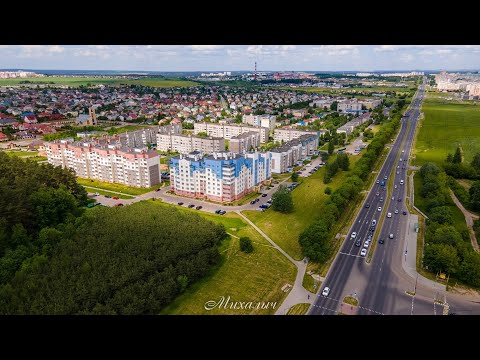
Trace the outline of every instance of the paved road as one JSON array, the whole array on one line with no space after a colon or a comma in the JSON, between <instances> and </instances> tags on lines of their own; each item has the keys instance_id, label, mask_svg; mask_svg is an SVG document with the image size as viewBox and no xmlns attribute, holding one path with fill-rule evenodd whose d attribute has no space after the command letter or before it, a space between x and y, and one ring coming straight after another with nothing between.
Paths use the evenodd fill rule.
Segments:
<instances>
[{"instance_id":1,"label":"paved road","mask_svg":"<svg viewBox=\"0 0 480 360\"><path fill-rule=\"evenodd\" d=\"M424 89L417 91L411 110L406 113L410 115L402 118L400 131L379 173L380 181L386 175L389 179L393 176L394 186L392 194L376 183L372 187L364 203L371 205L367 208L363 206L350 230L346 239L329 272L323 285L332 288L328 297L319 296L309 313L315 315L334 314L340 311L342 299L349 294L358 298L359 302L358 314L442 314L443 306L434 303L434 299L444 299L445 293L440 289L433 289L423 284L418 283L402 269L402 260L405 256L405 241L408 229L407 224L409 216L401 214L404 210L408 212L405 205L406 185L400 185L400 180L406 181L407 162L396 159L408 159L413 141ZM374 230L380 232L379 239L385 239L384 245L377 243L374 256L370 264L367 264L364 257L360 256L360 252L369 233L369 225L374 218L378 222L382 212L392 212L392 218L385 218L382 228ZM456 312L480 313L480 305L465 300L449 293L447 300L450 305L450 311L456 308ZM361 241L361 247L355 246L355 241L349 239L353 231ZM412 297L405 292L416 290L416 296ZM399 209L399 214L395 214L395 209ZM389 239L389 234L393 234L393 239ZM383 194L384 202L379 200Z\"/></svg>"}]
</instances>

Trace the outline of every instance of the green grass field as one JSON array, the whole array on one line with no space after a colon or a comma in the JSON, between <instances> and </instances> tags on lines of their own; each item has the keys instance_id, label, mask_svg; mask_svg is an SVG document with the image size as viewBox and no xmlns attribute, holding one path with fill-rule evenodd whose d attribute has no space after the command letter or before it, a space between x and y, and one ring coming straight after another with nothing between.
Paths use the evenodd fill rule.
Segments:
<instances>
[{"instance_id":1,"label":"green grass field","mask_svg":"<svg viewBox=\"0 0 480 360\"><path fill-rule=\"evenodd\" d=\"M205 278L189 287L186 292L175 299L168 307L163 310L161 314L214 314L218 315L251 314L275 314L275 309L264 310L236 309L217 309L207 310L203 307L207 301L219 301L222 296L226 299L230 296L230 301L276 302L277 309L288 294L280 290L286 283L293 284L296 274L295 266L276 250L257 232L250 226L244 222L238 214L229 212L223 216L204 213L182 207L181 211L195 213L207 219L224 225L227 232L235 236L231 236L221 244L220 250L222 257L221 263L214 269ZM248 236L252 240L254 247L254 253L246 254L240 251L237 237ZM179 208L178 206L170 205L155 201L153 206L168 206Z\"/></svg>"},{"instance_id":2,"label":"green grass field","mask_svg":"<svg viewBox=\"0 0 480 360\"><path fill-rule=\"evenodd\" d=\"M264 212L250 210L241 212L246 216L254 223L285 251L296 260L300 260L304 257L298 239L301 232L309 225L322 216L320 209L328 196L323 192L327 186L334 190L340 186L349 172L339 171L330 184L323 184L323 180L325 169L322 168L307 178L300 178L302 183L292 192L295 209L293 213L289 214L284 214L270 209ZM361 154L356 156L349 156L351 170L355 163L361 158Z\"/></svg>"},{"instance_id":3,"label":"green grass field","mask_svg":"<svg viewBox=\"0 0 480 360\"><path fill-rule=\"evenodd\" d=\"M354 88L346 88L336 89L321 87L299 87L295 88L289 87L278 87L278 89L298 91L311 92L316 92L332 94L342 94L346 92L350 93L351 92L356 92L360 93L364 92L373 93L381 93L389 91L394 91L398 96L402 93L408 93L411 86L406 88L398 87L389 87L380 86L376 87Z\"/></svg>"},{"instance_id":4,"label":"green grass field","mask_svg":"<svg viewBox=\"0 0 480 360\"><path fill-rule=\"evenodd\" d=\"M140 188L132 187L121 184L103 182L98 180L92 179L77 178L77 181L80 185L97 188L108 191L120 192L129 195L135 195L133 196L141 195L154 190L163 186L160 184L150 188Z\"/></svg>"},{"instance_id":5,"label":"green grass field","mask_svg":"<svg viewBox=\"0 0 480 360\"><path fill-rule=\"evenodd\" d=\"M432 99L431 96L438 96L437 92L428 96L422 107L425 117L421 122L416 142L415 153L416 158L414 164L420 166L427 162L433 162L440 164L444 161L448 153L454 153L457 146L461 145L464 153L464 161L469 162L472 160L475 153L480 152L480 107L473 105L460 104L455 102L447 102L437 99Z\"/></svg>"},{"instance_id":6,"label":"green grass field","mask_svg":"<svg viewBox=\"0 0 480 360\"><path fill-rule=\"evenodd\" d=\"M94 193L98 192L101 195L108 195L113 197L114 196L118 197L120 199L131 199L135 198L133 196L123 195L118 194L107 191L102 190L98 190L91 188L87 186L84 186L88 193Z\"/></svg>"},{"instance_id":7,"label":"green grass field","mask_svg":"<svg viewBox=\"0 0 480 360\"><path fill-rule=\"evenodd\" d=\"M24 157L27 156L34 156L38 155L38 151L5 151L6 154L10 156Z\"/></svg>"},{"instance_id":8,"label":"green grass field","mask_svg":"<svg viewBox=\"0 0 480 360\"><path fill-rule=\"evenodd\" d=\"M469 179L457 179L457 182L462 186L468 191L472 185L474 181Z\"/></svg>"},{"instance_id":9,"label":"green grass field","mask_svg":"<svg viewBox=\"0 0 480 360\"><path fill-rule=\"evenodd\" d=\"M310 304L306 303L301 303L293 306L288 310L287 315L305 315L307 312L310 306Z\"/></svg>"},{"instance_id":10,"label":"green grass field","mask_svg":"<svg viewBox=\"0 0 480 360\"><path fill-rule=\"evenodd\" d=\"M100 84L115 86L118 86L122 84L131 85L142 85L160 88L183 87L195 86L199 85L198 83L191 81L176 79L148 78L138 79L140 80L126 79L95 78L89 77L44 77L42 78L0 79L0 86L19 85L23 84L20 82L29 81L34 84L48 84L52 82L54 83L50 85L65 85L74 87L78 87L81 85L85 86L89 84L95 85Z\"/></svg>"}]
</instances>

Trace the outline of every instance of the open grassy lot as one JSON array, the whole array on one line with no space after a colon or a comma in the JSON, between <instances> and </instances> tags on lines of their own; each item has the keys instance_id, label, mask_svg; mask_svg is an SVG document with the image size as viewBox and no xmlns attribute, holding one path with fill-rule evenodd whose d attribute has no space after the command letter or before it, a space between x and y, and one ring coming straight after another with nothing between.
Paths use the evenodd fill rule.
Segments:
<instances>
[{"instance_id":1,"label":"open grassy lot","mask_svg":"<svg viewBox=\"0 0 480 360\"><path fill-rule=\"evenodd\" d=\"M38 151L5 151L6 154L10 156L24 157L27 156L34 156L38 155Z\"/></svg>"},{"instance_id":2,"label":"open grassy lot","mask_svg":"<svg viewBox=\"0 0 480 360\"><path fill-rule=\"evenodd\" d=\"M303 258L301 247L298 241L300 233L309 225L321 216L321 208L328 196L323 192L327 186L334 190L340 186L349 172L339 171L328 185L323 183L325 169L323 167L308 178L300 178L301 183L292 193L295 209L293 213L289 214L284 214L270 209L264 212L250 210L241 212L246 216L263 231L286 252L295 259L300 260ZM356 156L349 156L350 162L350 168L353 168L355 163L361 158L361 154Z\"/></svg>"},{"instance_id":3,"label":"open grassy lot","mask_svg":"<svg viewBox=\"0 0 480 360\"><path fill-rule=\"evenodd\" d=\"M469 179L457 179L457 182L462 186L468 191L472 185L474 181Z\"/></svg>"},{"instance_id":4,"label":"open grassy lot","mask_svg":"<svg viewBox=\"0 0 480 360\"><path fill-rule=\"evenodd\" d=\"M163 186L160 184L150 188L140 188L132 187L121 184L103 182L98 180L92 179L77 178L77 181L80 185L102 189L108 191L120 192L129 195L141 195L154 190Z\"/></svg>"},{"instance_id":5,"label":"open grassy lot","mask_svg":"<svg viewBox=\"0 0 480 360\"><path fill-rule=\"evenodd\" d=\"M457 146L461 145L464 155L464 161L469 162L471 161L475 153L480 152L480 107L476 105L459 104L453 101L449 102L439 99L432 98L432 96L437 96L437 93L429 94L422 107L425 117L421 122L419 131L416 142L415 155L416 156L414 164L420 166L427 162L434 162L438 164L442 163L445 159L448 153L454 153Z\"/></svg>"},{"instance_id":6,"label":"open grassy lot","mask_svg":"<svg viewBox=\"0 0 480 360\"><path fill-rule=\"evenodd\" d=\"M84 186L87 191L87 192L92 193L97 193L97 192L101 195L108 195L114 197L114 196L119 198L120 199L132 199L135 197L127 195L122 195L110 192L109 191L99 190L94 189L87 186Z\"/></svg>"},{"instance_id":7,"label":"open grassy lot","mask_svg":"<svg viewBox=\"0 0 480 360\"><path fill-rule=\"evenodd\" d=\"M288 310L287 315L305 315L308 310L310 306L310 304L306 303L301 303L293 306Z\"/></svg>"},{"instance_id":8,"label":"open grassy lot","mask_svg":"<svg viewBox=\"0 0 480 360\"><path fill-rule=\"evenodd\" d=\"M100 84L118 86L122 84L130 85L134 84L162 88L196 86L200 84L192 81L177 79L151 78L143 78L138 80L117 78L119 79L84 77L43 77L41 78L0 79L0 86L19 85L25 84L25 81L35 84L65 85L74 87L78 87L81 85L86 86L88 83L93 85Z\"/></svg>"},{"instance_id":9,"label":"open grassy lot","mask_svg":"<svg viewBox=\"0 0 480 360\"><path fill-rule=\"evenodd\" d=\"M182 208L181 210L187 212L193 212L207 219L224 225L227 232L233 235L223 242L220 249L222 256L222 262L209 275L189 288L171 304L163 310L161 314L271 314L275 314L275 309L271 307L267 310L257 309L223 309L215 308L207 311L204 306L207 301L219 301L222 296L226 299L230 296L230 302L240 301L265 302L276 302L276 309L288 294L280 290L286 283L293 284L296 273L296 267L276 250L259 234L250 226L244 222L237 213L228 213L223 216ZM254 247L254 253L246 254L240 251L238 237L247 236L252 240ZM156 200L151 206L179 206L165 204Z\"/></svg>"}]
</instances>

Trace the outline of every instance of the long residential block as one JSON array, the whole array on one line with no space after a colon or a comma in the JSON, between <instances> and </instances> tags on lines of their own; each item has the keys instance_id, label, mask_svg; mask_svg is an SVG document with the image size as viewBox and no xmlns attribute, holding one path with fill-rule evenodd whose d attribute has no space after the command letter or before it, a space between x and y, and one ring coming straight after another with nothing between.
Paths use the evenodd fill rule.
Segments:
<instances>
[{"instance_id":1,"label":"long residential block","mask_svg":"<svg viewBox=\"0 0 480 360\"><path fill-rule=\"evenodd\" d=\"M247 132L231 138L229 142L229 151L237 153L242 153L247 152L260 146L260 134L257 132Z\"/></svg>"},{"instance_id":2,"label":"long residential block","mask_svg":"<svg viewBox=\"0 0 480 360\"><path fill-rule=\"evenodd\" d=\"M256 190L271 178L271 156L269 152L260 153L256 152L241 155L230 152L216 152L209 156L204 156L201 152L195 151L191 153L172 158L170 162L170 188L178 195L194 198L206 199L222 203L235 201Z\"/></svg>"},{"instance_id":3,"label":"long residential block","mask_svg":"<svg viewBox=\"0 0 480 360\"><path fill-rule=\"evenodd\" d=\"M290 171L294 167L299 165L299 163L306 159L307 156L313 156L318 147L319 139L315 134L307 134L285 143L278 147L271 150L272 166L272 173L282 173Z\"/></svg>"},{"instance_id":4,"label":"long residential block","mask_svg":"<svg viewBox=\"0 0 480 360\"><path fill-rule=\"evenodd\" d=\"M224 124L208 123L204 122L202 123L194 123L194 133L197 134L203 132L207 133L209 137L210 136L217 137L222 137L229 140L233 137L248 132L258 132L260 135L260 141L263 143L267 142L269 137L269 128L257 126L249 126L237 124Z\"/></svg>"},{"instance_id":5,"label":"long residential block","mask_svg":"<svg viewBox=\"0 0 480 360\"><path fill-rule=\"evenodd\" d=\"M127 148L118 143L100 143L96 141L79 141L75 142L70 139L63 139L45 144L48 161L51 165L67 168L74 170L77 176L84 178L90 178L112 183L118 183L136 187L148 188L161 183L159 161L159 156L156 151L149 150L145 147Z\"/></svg>"},{"instance_id":6,"label":"long residential block","mask_svg":"<svg viewBox=\"0 0 480 360\"><path fill-rule=\"evenodd\" d=\"M286 129L278 128L274 130L274 142L286 142L299 138L304 135L316 135L318 139L320 135L320 134L326 132L324 131L303 130L291 129L290 128Z\"/></svg>"},{"instance_id":7,"label":"long residential block","mask_svg":"<svg viewBox=\"0 0 480 360\"><path fill-rule=\"evenodd\" d=\"M191 135L171 134L165 134L157 133L157 150L183 153L185 154L197 150L207 154L225 150L225 139L218 137L204 137Z\"/></svg>"}]
</instances>

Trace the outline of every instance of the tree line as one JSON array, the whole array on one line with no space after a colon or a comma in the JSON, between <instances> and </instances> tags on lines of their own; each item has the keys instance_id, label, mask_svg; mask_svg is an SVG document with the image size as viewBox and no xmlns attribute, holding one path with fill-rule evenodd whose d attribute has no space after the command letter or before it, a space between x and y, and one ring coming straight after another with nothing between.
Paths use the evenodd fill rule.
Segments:
<instances>
[{"instance_id":1,"label":"tree line","mask_svg":"<svg viewBox=\"0 0 480 360\"><path fill-rule=\"evenodd\" d=\"M467 284L476 287L480 287L480 255L471 248L468 230L459 232L456 227L452 212L449 206L453 204L448 189L448 177L444 170L433 163L426 163L421 168L418 174L422 180L419 194L425 201L425 212L428 216L425 237L425 244L423 264L429 271L436 273L441 272L446 273Z\"/></svg>"}]
</instances>

